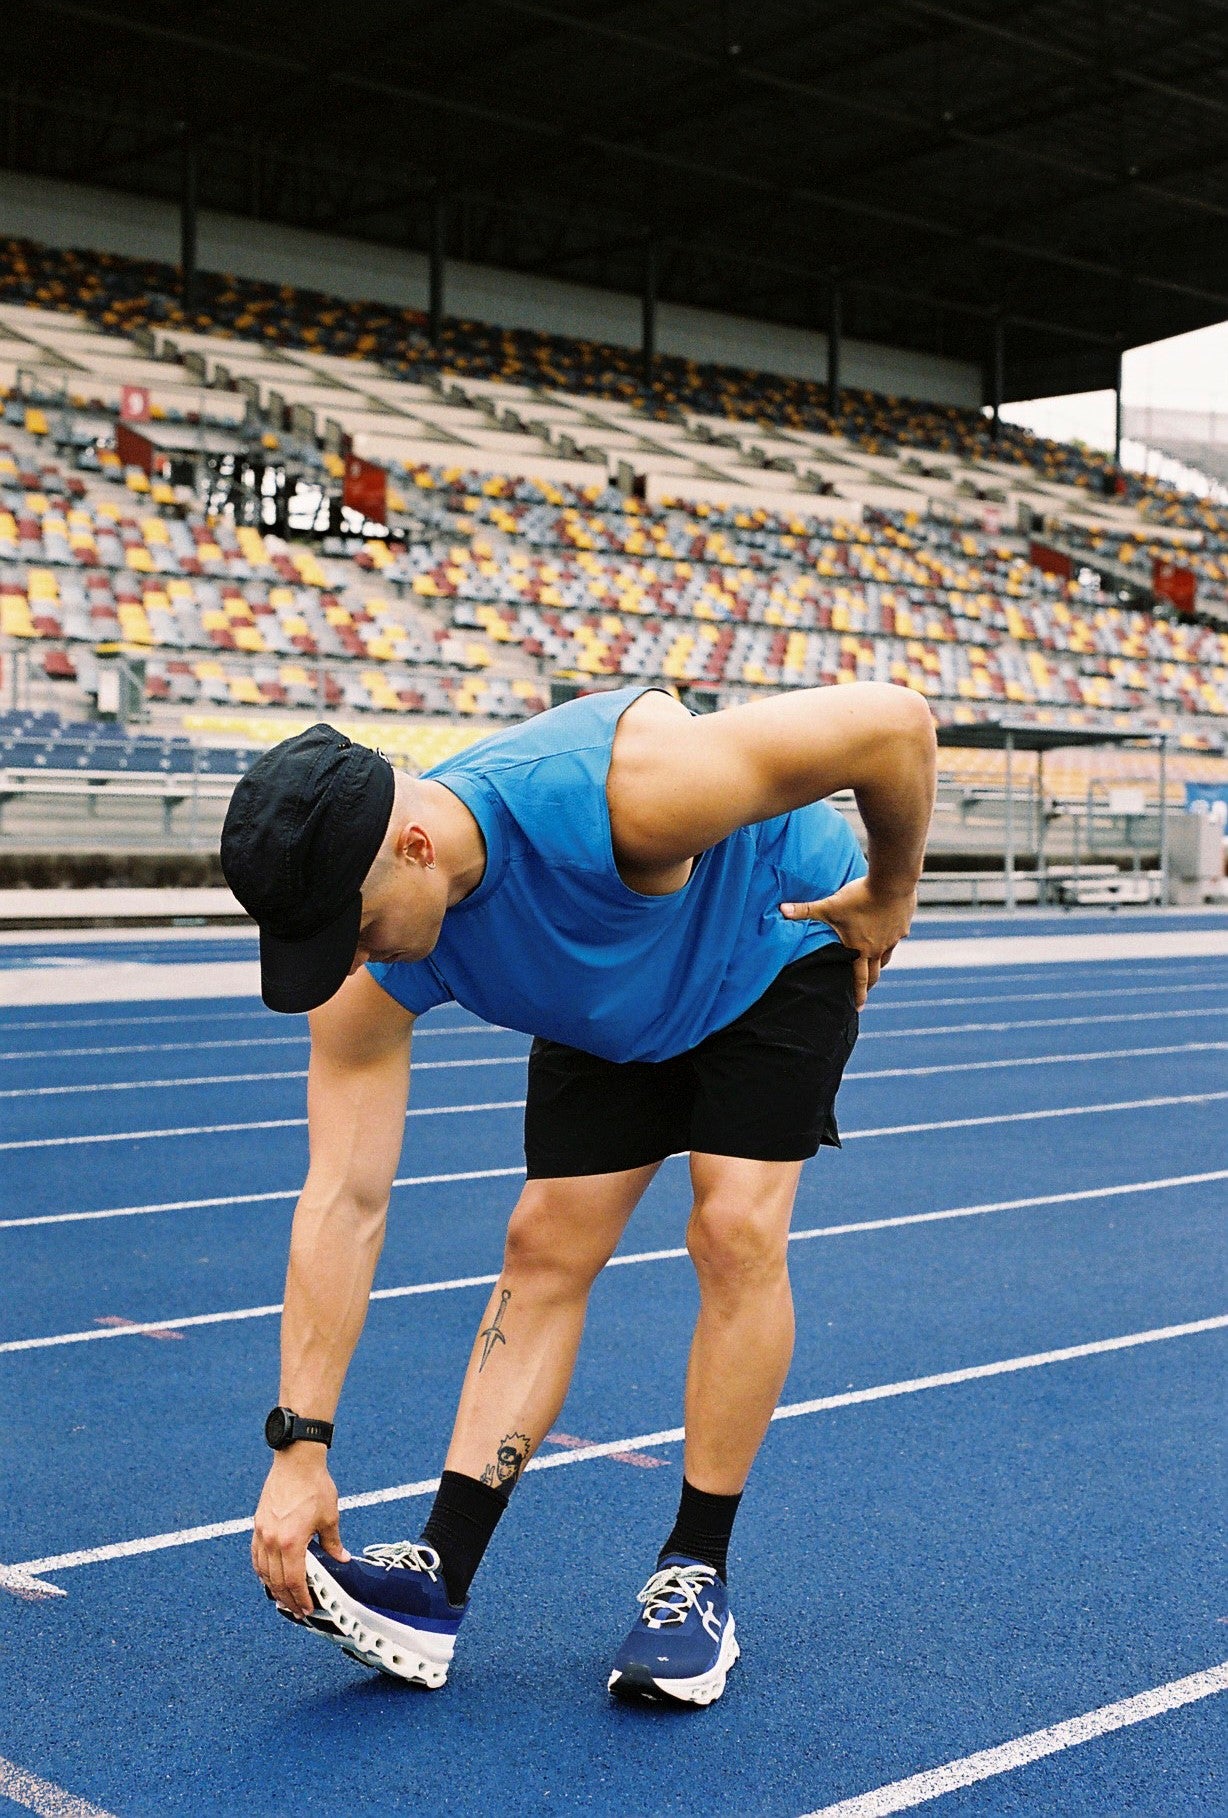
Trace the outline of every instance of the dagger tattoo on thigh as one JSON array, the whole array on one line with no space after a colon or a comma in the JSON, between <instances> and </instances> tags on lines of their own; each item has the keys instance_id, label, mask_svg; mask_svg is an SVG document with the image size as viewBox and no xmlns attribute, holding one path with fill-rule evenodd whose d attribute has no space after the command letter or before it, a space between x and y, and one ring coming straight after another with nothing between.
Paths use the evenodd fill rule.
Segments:
<instances>
[{"instance_id":1,"label":"dagger tattoo on thigh","mask_svg":"<svg viewBox=\"0 0 1228 1818\"><path fill-rule=\"evenodd\" d=\"M485 1342L479 1368L479 1374L483 1370L496 1344L500 1343L507 1344L506 1336L500 1328L506 1307L511 1297L511 1290L502 1289L499 1307L494 1315L491 1325L481 1331L478 1336Z\"/></svg>"}]
</instances>

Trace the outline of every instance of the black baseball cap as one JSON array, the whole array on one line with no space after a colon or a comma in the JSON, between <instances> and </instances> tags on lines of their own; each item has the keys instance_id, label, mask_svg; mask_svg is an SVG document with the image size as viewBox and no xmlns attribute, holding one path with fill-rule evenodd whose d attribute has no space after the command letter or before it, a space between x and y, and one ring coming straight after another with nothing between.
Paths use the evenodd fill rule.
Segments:
<instances>
[{"instance_id":1,"label":"black baseball cap","mask_svg":"<svg viewBox=\"0 0 1228 1818\"><path fill-rule=\"evenodd\" d=\"M390 821L395 791L394 771L384 755L354 742L324 723L282 742L260 757L238 783L227 811L221 841L221 863L228 885L260 927L261 991L265 1004L277 1012L302 1013L325 1003L339 989L354 962L361 922L361 885L377 855Z\"/></svg>"}]
</instances>

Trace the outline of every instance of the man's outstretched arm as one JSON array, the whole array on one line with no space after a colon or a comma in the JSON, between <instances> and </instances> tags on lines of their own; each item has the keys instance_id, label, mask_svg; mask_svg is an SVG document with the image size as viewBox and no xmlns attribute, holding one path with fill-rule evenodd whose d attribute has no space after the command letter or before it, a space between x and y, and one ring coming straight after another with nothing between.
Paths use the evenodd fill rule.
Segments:
<instances>
[{"instance_id":1,"label":"man's outstretched arm","mask_svg":"<svg viewBox=\"0 0 1228 1818\"><path fill-rule=\"evenodd\" d=\"M910 923L935 794L936 743L932 716L924 699L912 690L890 685L855 684L789 693L699 718L661 715L615 747L619 767L611 773L610 807L619 854L638 867L671 866L712 846L737 828L771 818L849 787L854 791L868 836L869 875L825 900L788 906L786 914L827 921L860 956L856 977L860 1001Z\"/></svg>"},{"instance_id":2,"label":"man's outstretched arm","mask_svg":"<svg viewBox=\"0 0 1228 1818\"><path fill-rule=\"evenodd\" d=\"M334 999L311 1015L312 1048L308 1074L309 1172L294 1215L282 1326L279 1402L304 1417L331 1420L365 1317L372 1280L382 1245L391 1188L402 1144L409 1080L412 1017L362 971L348 980ZM252 1548L253 1567L284 1609L306 1616L312 1608L304 1571L306 1545L317 1533L326 1550L342 1558L336 1493L323 1444L300 1440L274 1456L256 1514Z\"/></svg>"}]
</instances>

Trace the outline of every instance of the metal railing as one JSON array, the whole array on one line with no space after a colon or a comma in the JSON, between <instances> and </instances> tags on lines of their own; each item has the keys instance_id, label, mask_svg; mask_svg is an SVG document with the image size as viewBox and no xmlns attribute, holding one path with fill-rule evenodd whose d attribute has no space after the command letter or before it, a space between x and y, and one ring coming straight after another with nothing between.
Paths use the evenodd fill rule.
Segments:
<instances>
[{"instance_id":1,"label":"metal railing","mask_svg":"<svg viewBox=\"0 0 1228 1818\"><path fill-rule=\"evenodd\" d=\"M138 846L196 853L214 845L238 776L215 774L202 770L200 753L194 749L192 767L189 771L158 772L74 769L64 770L25 765L0 768L0 849L71 850L98 844L115 848Z\"/></svg>"}]
</instances>

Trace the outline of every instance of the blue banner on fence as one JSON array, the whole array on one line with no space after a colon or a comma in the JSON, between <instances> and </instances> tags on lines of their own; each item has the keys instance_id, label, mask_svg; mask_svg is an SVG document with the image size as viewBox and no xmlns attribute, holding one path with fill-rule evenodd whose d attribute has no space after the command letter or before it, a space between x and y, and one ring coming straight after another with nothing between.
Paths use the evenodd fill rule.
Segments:
<instances>
[{"instance_id":1,"label":"blue banner on fence","mask_svg":"<svg viewBox=\"0 0 1228 1818\"><path fill-rule=\"evenodd\" d=\"M1187 782L1185 786L1187 809L1193 809L1197 803L1205 803L1209 806L1221 802L1228 810L1228 782Z\"/></svg>"}]
</instances>

